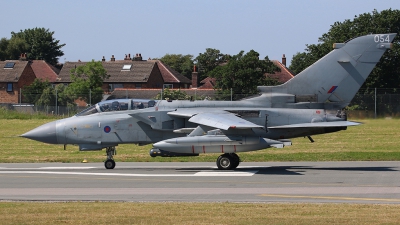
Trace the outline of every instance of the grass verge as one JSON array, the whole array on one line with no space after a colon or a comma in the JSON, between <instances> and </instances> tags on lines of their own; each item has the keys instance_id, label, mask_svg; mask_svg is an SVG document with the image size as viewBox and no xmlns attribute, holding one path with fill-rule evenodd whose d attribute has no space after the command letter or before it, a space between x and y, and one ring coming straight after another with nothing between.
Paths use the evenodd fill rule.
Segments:
<instances>
[{"instance_id":1,"label":"grass verge","mask_svg":"<svg viewBox=\"0 0 400 225\"><path fill-rule=\"evenodd\" d=\"M2 217L2 224L39 224L43 225L50 224L245 224L364 224L397 224L400 219L400 205L375 205L353 204L302 204L280 203L259 204L241 203L134 203L126 202L122 203L112 202L69 202L65 203L51 202L34 203L30 202L0 202L0 210Z\"/></svg>"},{"instance_id":2,"label":"grass verge","mask_svg":"<svg viewBox=\"0 0 400 225\"><path fill-rule=\"evenodd\" d=\"M369 120L360 120L363 124L359 126L351 127L344 131L328 134L313 136L315 142L311 143L307 138L298 138L292 139L294 146L289 146L282 149L271 148L263 150L244 153L238 153L243 161L259 162L270 161L396 161L400 160L400 133L398 128L400 124L400 120L396 119L373 119ZM65 151L62 145L56 145L46 144L18 137L20 135L38 126L55 119L29 119L25 120L13 119L0 119L1 128L0 131L0 148L2 152L2 156L0 162L10 163L25 162L81 162L84 158L91 162L102 162L105 158L105 151L83 152L79 152L77 146L67 146ZM214 162L219 154L203 154L198 157L153 158L148 155L152 145L142 146L131 144L117 146L117 154L114 160L121 162L156 162L171 161L180 162L191 161Z\"/></svg>"}]
</instances>

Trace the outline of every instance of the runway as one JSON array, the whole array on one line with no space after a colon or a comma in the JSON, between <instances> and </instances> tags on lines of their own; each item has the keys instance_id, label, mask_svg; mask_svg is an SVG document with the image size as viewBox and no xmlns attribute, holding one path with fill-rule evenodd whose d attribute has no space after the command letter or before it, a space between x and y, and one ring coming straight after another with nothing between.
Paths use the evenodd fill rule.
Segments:
<instances>
[{"instance_id":1,"label":"runway","mask_svg":"<svg viewBox=\"0 0 400 225\"><path fill-rule=\"evenodd\" d=\"M400 204L400 162L281 162L241 163L235 171L221 171L216 168L215 163L123 163L117 162L116 168L112 170L105 170L103 163L40 163L18 164L0 164L0 200L11 201L27 200L32 201L175 201L198 202L301 202L364 203L370 204L375 203Z\"/></svg>"}]
</instances>

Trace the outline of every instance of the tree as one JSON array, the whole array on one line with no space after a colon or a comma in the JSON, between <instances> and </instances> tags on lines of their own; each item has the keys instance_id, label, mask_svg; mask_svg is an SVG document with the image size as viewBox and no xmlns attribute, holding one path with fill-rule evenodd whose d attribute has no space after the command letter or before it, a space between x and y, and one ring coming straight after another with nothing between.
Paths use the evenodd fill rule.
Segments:
<instances>
[{"instance_id":1,"label":"tree","mask_svg":"<svg viewBox=\"0 0 400 225\"><path fill-rule=\"evenodd\" d=\"M331 51L333 43L342 43L355 37L373 33L375 34L390 33L400 33L400 10L395 10L390 9L379 12L375 10L370 13L365 13L355 17L353 20L346 20L343 22L335 22L327 33L324 33L319 39L320 43L316 44L306 45L306 53L297 53L293 58L291 64L290 69L296 73L298 73ZM377 88L389 88L398 89L400 85L400 64L398 63L400 59L400 36L398 35L393 42L394 46L391 50L386 52L364 84L363 87L368 93L370 89Z\"/></svg>"},{"instance_id":2,"label":"tree","mask_svg":"<svg viewBox=\"0 0 400 225\"><path fill-rule=\"evenodd\" d=\"M102 98L103 92L102 87L104 79L108 79L109 77L101 62L96 62L93 60L89 62L82 66L78 66L77 68L71 69L70 74L71 79L72 83L68 87L66 91L69 95L74 97L76 99L80 99L88 103L95 103L99 102Z\"/></svg>"},{"instance_id":3,"label":"tree","mask_svg":"<svg viewBox=\"0 0 400 225\"><path fill-rule=\"evenodd\" d=\"M67 86L60 84L53 87L51 83L46 80L44 81L37 79L35 79L33 83L27 86L22 89L22 93L24 97L24 101L30 103L41 106L55 105L56 97L57 99L57 105L62 106L70 106L74 105L74 100L65 90Z\"/></svg>"},{"instance_id":4,"label":"tree","mask_svg":"<svg viewBox=\"0 0 400 225\"><path fill-rule=\"evenodd\" d=\"M22 93L24 98L24 101L27 102L31 103L41 105L37 103L40 101L39 100L44 92L44 90L50 88L51 86L51 84L46 80L47 81L42 81L39 79L35 79L33 83L27 86L26 86L22 89ZM43 101L44 97L41 101L42 103Z\"/></svg>"},{"instance_id":5,"label":"tree","mask_svg":"<svg viewBox=\"0 0 400 225\"><path fill-rule=\"evenodd\" d=\"M199 67L200 80L202 80L209 76L209 73L217 67L221 65L227 61L228 56L223 54L218 50L217 49L207 48L205 53L201 53L195 58L195 62L196 62L198 67Z\"/></svg>"},{"instance_id":6,"label":"tree","mask_svg":"<svg viewBox=\"0 0 400 225\"><path fill-rule=\"evenodd\" d=\"M193 55L172 54L171 54L166 54L166 55L159 59L159 60L175 70L176 71L190 79L191 79L191 75L193 66L194 65L192 60L193 56Z\"/></svg>"},{"instance_id":7,"label":"tree","mask_svg":"<svg viewBox=\"0 0 400 225\"><path fill-rule=\"evenodd\" d=\"M65 55L61 49L66 44L59 44L60 41L53 38L54 32L44 28L35 28L33 29L26 29L17 33L11 31L12 37L11 35L10 43L15 42L16 47L19 46L16 52L12 52L12 59L18 59L21 53L27 53L28 59L34 59L43 60L55 66L58 62L58 57ZM12 48L15 49L15 46Z\"/></svg>"},{"instance_id":8,"label":"tree","mask_svg":"<svg viewBox=\"0 0 400 225\"><path fill-rule=\"evenodd\" d=\"M276 80L266 77L264 73L274 73L275 71L279 71L279 68L270 61L267 56L263 60L259 60L259 53L252 50L245 54L243 50L238 54L233 56L229 56L227 64L222 66L218 66L209 73L212 77L216 78L216 83L215 88L224 91L230 91L231 87L234 93L240 93L253 94L257 92L256 87L260 85L275 85L278 83Z\"/></svg>"},{"instance_id":9,"label":"tree","mask_svg":"<svg viewBox=\"0 0 400 225\"><path fill-rule=\"evenodd\" d=\"M0 60L2 61L6 61L4 60L8 59L7 53L7 49L9 41L7 38L1 38L0 41Z\"/></svg>"}]
</instances>

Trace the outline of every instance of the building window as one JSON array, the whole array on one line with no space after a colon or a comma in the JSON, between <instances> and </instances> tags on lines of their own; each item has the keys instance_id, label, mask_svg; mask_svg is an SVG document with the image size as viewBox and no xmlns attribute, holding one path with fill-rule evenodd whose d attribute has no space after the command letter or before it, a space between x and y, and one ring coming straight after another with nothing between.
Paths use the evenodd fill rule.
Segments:
<instances>
[{"instance_id":1,"label":"building window","mask_svg":"<svg viewBox=\"0 0 400 225\"><path fill-rule=\"evenodd\" d=\"M13 69L15 64L15 62L7 62L4 67L4 69Z\"/></svg>"},{"instance_id":2,"label":"building window","mask_svg":"<svg viewBox=\"0 0 400 225\"><path fill-rule=\"evenodd\" d=\"M135 84L136 89L141 89L141 84Z\"/></svg>"},{"instance_id":3,"label":"building window","mask_svg":"<svg viewBox=\"0 0 400 225\"><path fill-rule=\"evenodd\" d=\"M123 66L122 71L130 71L132 66L132 64L127 64Z\"/></svg>"},{"instance_id":4,"label":"building window","mask_svg":"<svg viewBox=\"0 0 400 225\"><path fill-rule=\"evenodd\" d=\"M164 84L163 87L164 89L169 88L167 89L172 89L173 88L173 84Z\"/></svg>"},{"instance_id":5,"label":"building window","mask_svg":"<svg viewBox=\"0 0 400 225\"><path fill-rule=\"evenodd\" d=\"M123 88L123 84L109 84L109 92L111 92L115 90L117 88Z\"/></svg>"},{"instance_id":6,"label":"building window","mask_svg":"<svg viewBox=\"0 0 400 225\"><path fill-rule=\"evenodd\" d=\"M7 92L12 92L13 90L13 83L7 83Z\"/></svg>"}]
</instances>

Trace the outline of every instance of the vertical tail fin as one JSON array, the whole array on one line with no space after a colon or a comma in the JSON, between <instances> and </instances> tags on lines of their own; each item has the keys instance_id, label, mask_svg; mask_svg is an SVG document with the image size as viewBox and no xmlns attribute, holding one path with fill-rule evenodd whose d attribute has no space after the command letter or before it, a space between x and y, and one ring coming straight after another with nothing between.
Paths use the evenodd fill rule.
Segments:
<instances>
[{"instance_id":1,"label":"vertical tail fin","mask_svg":"<svg viewBox=\"0 0 400 225\"><path fill-rule=\"evenodd\" d=\"M394 33L388 34L377 34L358 37L347 42L334 44L334 50L316 62L287 82L279 86L273 87L257 87L261 92L268 93L285 93L298 96L316 96L318 102L322 103L327 101L344 103L347 105L352 99L364 82L387 49L391 48L393 39L398 34Z\"/></svg>"}]
</instances>

